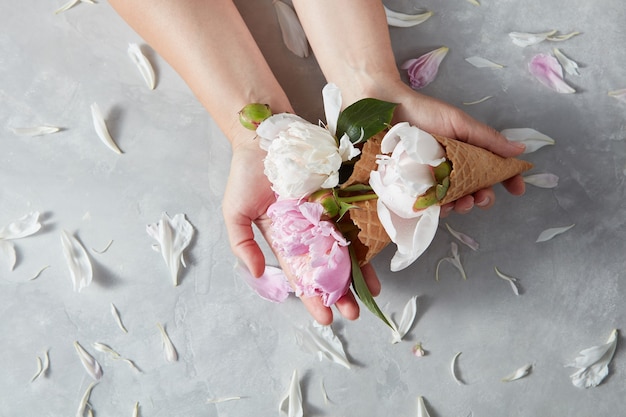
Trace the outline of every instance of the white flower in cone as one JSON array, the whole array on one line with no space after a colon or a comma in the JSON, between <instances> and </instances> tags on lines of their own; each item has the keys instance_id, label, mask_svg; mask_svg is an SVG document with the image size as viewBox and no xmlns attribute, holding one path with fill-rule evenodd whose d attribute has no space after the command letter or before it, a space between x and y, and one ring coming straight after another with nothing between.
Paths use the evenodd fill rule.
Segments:
<instances>
[{"instance_id":1,"label":"white flower in cone","mask_svg":"<svg viewBox=\"0 0 626 417\"><path fill-rule=\"evenodd\" d=\"M322 188L329 189L338 185L341 163L359 154L346 134L338 141L335 134L342 101L339 89L331 83L323 89L323 96L326 113L328 129L311 123L296 115L285 113L277 114L268 118L261 123L256 130L261 139L260 147L268 152L264 161L265 173L272 185L272 189L283 199L301 199Z\"/></svg>"},{"instance_id":2,"label":"white flower in cone","mask_svg":"<svg viewBox=\"0 0 626 417\"><path fill-rule=\"evenodd\" d=\"M383 139L381 145L381 151L386 154L378 157L378 169L370 173L370 184L373 190L378 196L377 208L380 221L390 238L397 246L397 251L391 261L391 271L398 271L407 267L423 253L431 242L437 229L440 210L440 206L435 204L425 209L416 211L413 208L416 199L436 183L431 169L445 160L445 151L431 135L407 123L399 123L390 129Z\"/></svg>"}]
</instances>

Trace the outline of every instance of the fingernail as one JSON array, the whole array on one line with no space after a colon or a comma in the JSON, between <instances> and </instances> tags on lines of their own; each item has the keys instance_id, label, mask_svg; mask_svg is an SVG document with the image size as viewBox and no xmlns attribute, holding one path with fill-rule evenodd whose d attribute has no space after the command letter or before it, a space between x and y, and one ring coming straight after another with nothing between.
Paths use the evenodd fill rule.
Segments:
<instances>
[{"instance_id":1,"label":"fingernail","mask_svg":"<svg viewBox=\"0 0 626 417\"><path fill-rule=\"evenodd\" d=\"M526 145L524 143L520 142L513 141L509 141L510 144L514 147L518 149L523 151L526 149Z\"/></svg>"},{"instance_id":2,"label":"fingernail","mask_svg":"<svg viewBox=\"0 0 626 417\"><path fill-rule=\"evenodd\" d=\"M443 208L443 210L444 214L448 214L451 213L454 207L451 205L449 206L447 206Z\"/></svg>"},{"instance_id":3,"label":"fingernail","mask_svg":"<svg viewBox=\"0 0 626 417\"><path fill-rule=\"evenodd\" d=\"M490 202L490 198L488 197L485 198L485 199L479 202L476 202L475 205L479 207L483 207L487 206Z\"/></svg>"}]
</instances>

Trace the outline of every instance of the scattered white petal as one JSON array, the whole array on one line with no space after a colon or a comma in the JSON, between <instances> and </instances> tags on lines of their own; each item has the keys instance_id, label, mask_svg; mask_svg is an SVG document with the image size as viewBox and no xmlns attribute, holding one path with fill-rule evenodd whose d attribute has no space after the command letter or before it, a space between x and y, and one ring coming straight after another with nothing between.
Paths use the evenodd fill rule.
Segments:
<instances>
[{"instance_id":1,"label":"scattered white petal","mask_svg":"<svg viewBox=\"0 0 626 417\"><path fill-rule=\"evenodd\" d=\"M90 354L75 340L74 346L81 361L85 369L92 378L96 380L100 380L103 374L102 368L95 358Z\"/></svg>"},{"instance_id":2,"label":"scattered white petal","mask_svg":"<svg viewBox=\"0 0 626 417\"><path fill-rule=\"evenodd\" d=\"M559 177L554 174L550 173L542 173L540 174L535 174L524 176L523 179L525 183L533 185L537 187L544 188L554 188L558 185Z\"/></svg>"},{"instance_id":3,"label":"scattered white petal","mask_svg":"<svg viewBox=\"0 0 626 417\"><path fill-rule=\"evenodd\" d=\"M288 49L298 56L303 58L309 56L309 46L307 38L295 11L287 4L279 0L274 0L273 4L275 8L283 40Z\"/></svg>"},{"instance_id":4,"label":"scattered white petal","mask_svg":"<svg viewBox=\"0 0 626 417\"><path fill-rule=\"evenodd\" d=\"M92 390L97 383L98 382L92 382L88 387L85 392L81 398L78 409L76 415L76 417L84 417L85 411L88 405L90 395L91 395Z\"/></svg>"},{"instance_id":5,"label":"scattered white petal","mask_svg":"<svg viewBox=\"0 0 626 417\"><path fill-rule=\"evenodd\" d=\"M51 267L50 265L47 265L43 267L31 278L28 280L34 280L38 278L44 270L45 270Z\"/></svg>"},{"instance_id":6,"label":"scattered white petal","mask_svg":"<svg viewBox=\"0 0 626 417\"><path fill-rule=\"evenodd\" d=\"M139 402L136 402L133 408L133 417L139 417Z\"/></svg>"},{"instance_id":7,"label":"scattered white petal","mask_svg":"<svg viewBox=\"0 0 626 417\"><path fill-rule=\"evenodd\" d=\"M493 62L484 58L476 56L472 56L465 59L467 62L474 66L478 68L485 68L500 69L504 68L504 66Z\"/></svg>"},{"instance_id":8,"label":"scattered white petal","mask_svg":"<svg viewBox=\"0 0 626 417\"><path fill-rule=\"evenodd\" d=\"M625 102L626 102L626 88L624 89L622 89L610 91L609 90L608 95L615 98L620 101Z\"/></svg>"},{"instance_id":9,"label":"scattered white petal","mask_svg":"<svg viewBox=\"0 0 626 417\"><path fill-rule=\"evenodd\" d=\"M568 40L575 36L580 34L581 33L576 31L568 34L562 35L550 35L546 37L546 40L551 41L559 42Z\"/></svg>"},{"instance_id":10,"label":"scattered white petal","mask_svg":"<svg viewBox=\"0 0 626 417\"><path fill-rule=\"evenodd\" d=\"M385 6L385 11L388 25L395 27L410 27L415 26L424 22L430 18L433 14L433 12L429 11L417 14L406 14L395 11L390 9Z\"/></svg>"},{"instance_id":11,"label":"scattered white petal","mask_svg":"<svg viewBox=\"0 0 626 417\"><path fill-rule=\"evenodd\" d=\"M123 323L121 319L119 311L113 303L111 303L110 309L111 313L115 320L118 326L124 333L128 333L128 332Z\"/></svg>"},{"instance_id":12,"label":"scattered white petal","mask_svg":"<svg viewBox=\"0 0 626 417\"><path fill-rule=\"evenodd\" d=\"M118 359L122 356L117 352L107 345L102 343L96 342L94 342L93 345L94 349L95 349L100 352L110 354L114 359Z\"/></svg>"},{"instance_id":13,"label":"scattered white petal","mask_svg":"<svg viewBox=\"0 0 626 417\"><path fill-rule=\"evenodd\" d=\"M73 289L75 292L79 292L90 284L93 278L93 271L91 263L84 248L77 239L66 231L62 230L61 235L61 239L63 251L70 273L73 285Z\"/></svg>"},{"instance_id":14,"label":"scattered white petal","mask_svg":"<svg viewBox=\"0 0 626 417\"><path fill-rule=\"evenodd\" d=\"M553 48L553 52L558 61L561 65L567 74L580 76L579 67L577 63L566 56L557 48Z\"/></svg>"},{"instance_id":15,"label":"scattered white petal","mask_svg":"<svg viewBox=\"0 0 626 417\"><path fill-rule=\"evenodd\" d=\"M528 46L537 44L545 40L550 36L554 35L557 31L555 30L541 33L533 33L513 32L509 33L509 36L515 45L522 47L526 47Z\"/></svg>"},{"instance_id":16,"label":"scattered white petal","mask_svg":"<svg viewBox=\"0 0 626 417\"><path fill-rule=\"evenodd\" d=\"M567 366L579 368L575 373L570 376L572 380L573 385L580 388L586 388L598 386L609 373L608 367L616 350L618 330L613 329L606 343L607 344L592 347L582 350L576 358L574 362Z\"/></svg>"},{"instance_id":17,"label":"scattered white petal","mask_svg":"<svg viewBox=\"0 0 626 417\"><path fill-rule=\"evenodd\" d=\"M392 330L393 338L392 343L395 344L400 342L408 332L413 324L417 313L417 296L412 296L406 304L403 310L402 316L398 326Z\"/></svg>"},{"instance_id":18,"label":"scattered white petal","mask_svg":"<svg viewBox=\"0 0 626 417\"><path fill-rule=\"evenodd\" d=\"M473 5L478 6L480 6L480 3L476 0L466 0Z\"/></svg>"},{"instance_id":19,"label":"scattered white petal","mask_svg":"<svg viewBox=\"0 0 626 417\"><path fill-rule=\"evenodd\" d=\"M10 241L4 240L0 240L0 258L4 258L8 264L9 272L13 270L16 263L17 258L14 244Z\"/></svg>"},{"instance_id":20,"label":"scattered white petal","mask_svg":"<svg viewBox=\"0 0 626 417\"><path fill-rule=\"evenodd\" d=\"M420 343L416 343L412 348L412 352L414 356L418 357L422 357L426 355L426 351L424 350L422 344Z\"/></svg>"},{"instance_id":21,"label":"scattered white petal","mask_svg":"<svg viewBox=\"0 0 626 417\"><path fill-rule=\"evenodd\" d=\"M178 286L178 274L184 249L190 244L194 231L193 227L185 218L185 214L178 214L171 218L165 213L163 213L160 221L154 224L148 225L146 229L148 234L158 242L158 249L162 256L169 270L174 286Z\"/></svg>"},{"instance_id":22,"label":"scattered white petal","mask_svg":"<svg viewBox=\"0 0 626 417\"><path fill-rule=\"evenodd\" d=\"M501 133L510 141L520 142L525 144L526 148L524 152L525 154L533 152L545 146L555 144L555 140L542 133L530 128L511 128L502 130Z\"/></svg>"},{"instance_id":23,"label":"scattered white petal","mask_svg":"<svg viewBox=\"0 0 626 417\"><path fill-rule=\"evenodd\" d=\"M122 154L122 152L117 145L111 136L106 125L104 118L100 109L97 103L93 103L91 106L91 111L94 128L98 136L105 145L114 152L118 154Z\"/></svg>"},{"instance_id":24,"label":"scattered white petal","mask_svg":"<svg viewBox=\"0 0 626 417\"><path fill-rule=\"evenodd\" d=\"M317 355L320 361L324 358L350 369L350 365L341 342L334 333L330 325L326 326L320 325L316 321L306 327L301 329L296 329L296 340L298 344L308 351Z\"/></svg>"},{"instance_id":25,"label":"scattered white petal","mask_svg":"<svg viewBox=\"0 0 626 417\"><path fill-rule=\"evenodd\" d=\"M451 264L460 272L463 279L466 280L467 278L465 271L461 263L460 258L458 251L458 246L455 242L451 242L452 257L446 257L441 259L437 264L436 269L436 273L435 275L436 281L439 281L439 270L440 266L443 262L447 262Z\"/></svg>"},{"instance_id":26,"label":"scattered white petal","mask_svg":"<svg viewBox=\"0 0 626 417\"><path fill-rule=\"evenodd\" d=\"M57 14L61 13L71 8L80 2L80 0L69 0L69 1L57 9L54 13Z\"/></svg>"},{"instance_id":27,"label":"scattered white petal","mask_svg":"<svg viewBox=\"0 0 626 417\"><path fill-rule=\"evenodd\" d=\"M521 367L515 371L511 374L507 376L502 379L502 382L511 382L519 379L524 377L524 376L528 375L532 367L532 364L528 364L522 367Z\"/></svg>"},{"instance_id":28,"label":"scattered white petal","mask_svg":"<svg viewBox=\"0 0 626 417\"><path fill-rule=\"evenodd\" d=\"M497 267L494 267L495 271L497 275L497 276L501 278L509 283L515 295L519 296L519 290L516 283L518 281L517 278L512 277L502 273Z\"/></svg>"},{"instance_id":29,"label":"scattered white petal","mask_svg":"<svg viewBox=\"0 0 626 417\"><path fill-rule=\"evenodd\" d=\"M40 357L38 357L36 358L37 362L37 369L36 373L33 376L30 381L31 383L41 376L43 372L43 366L42 361Z\"/></svg>"},{"instance_id":30,"label":"scattered white petal","mask_svg":"<svg viewBox=\"0 0 626 417\"><path fill-rule=\"evenodd\" d=\"M59 127L52 126L48 126L44 125L45 126L40 126L25 128L11 128L14 134L21 136L32 136L30 137L45 135L55 133L60 131Z\"/></svg>"},{"instance_id":31,"label":"scattered white petal","mask_svg":"<svg viewBox=\"0 0 626 417\"><path fill-rule=\"evenodd\" d=\"M0 239L16 239L29 236L40 230L42 225L39 221L40 212L34 211L25 215L19 219L8 224L0 229Z\"/></svg>"},{"instance_id":32,"label":"scattered white petal","mask_svg":"<svg viewBox=\"0 0 626 417\"><path fill-rule=\"evenodd\" d=\"M297 370L294 370L291 380L288 392L287 393L280 403L279 407L279 411L281 415L289 417L303 417L302 395L298 377Z\"/></svg>"},{"instance_id":33,"label":"scattered white petal","mask_svg":"<svg viewBox=\"0 0 626 417\"><path fill-rule=\"evenodd\" d=\"M137 67L140 73L147 85L149 89L153 90L156 84L155 73L153 68L150 62L147 58L142 52L138 44L134 43L130 43L127 51L129 56L133 62Z\"/></svg>"},{"instance_id":34,"label":"scattered white petal","mask_svg":"<svg viewBox=\"0 0 626 417\"><path fill-rule=\"evenodd\" d=\"M474 105L482 103L494 97L490 95L489 95L477 100L469 102L463 102L462 104L467 106L472 105Z\"/></svg>"},{"instance_id":35,"label":"scattered white petal","mask_svg":"<svg viewBox=\"0 0 626 417\"><path fill-rule=\"evenodd\" d=\"M548 241L558 235L563 233L567 231L575 226L575 224L572 224L572 225L564 227L551 228L547 229L542 232L541 232L536 241L536 243Z\"/></svg>"},{"instance_id":36,"label":"scattered white petal","mask_svg":"<svg viewBox=\"0 0 626 417\"><path fill-rule=\"evenodd\" d=\"M240 396L231 396L231 397L211 398L207 400L207 403L212 404L222 403L225 402L239 400L243 398Z\"/></svg>"},{"instance_id":37,"label":"scattered white petal","mask_svg":"<svg viewBox=\"0 0 626 417\"><path fill-rule=\"evenodd\" d=\"M471 249L475 251L479 250L479 244L476 240L469 236L461 232L455 230L446 222L446 227L453 237L454 237L467 246Z\"/></svg>"},{"instance_id":38,"label":"scattered white petal","mask_svg":"<svg viewBox=\"0 0 626 417\"><path fill-rule=\"evenodd\" d=\"M41 375L44 376L45 376L50 366L49 352L46 350L44 354L44 357L42 371Z\"/></svg>"},{"instance_id":39,"label":"scattered white petal","mask_svg":"<svg viewBox=\"0 0 626 417\"><path fill-rule=\"evenodd\" d=\"M450 370L453 377L455 381L458 385L464 385L465 383L457 376L456 367L457 360L459 356L460 356L462 352L457 352L459 353L456 353L451 362L450 366Z\"/></svg>"},{"instance_id":40,"label":"scattered white petal","mask_svg":"<svg viewBox=\"0 0 626 417\"><path fill-rule=\"evenodd\" d=\"M172 342L163 326L159 323L156 323L160 331L165 352L166 359L170 362L174 362L178 360L178 355L176 350Z\"/></svg>"},{"instance_id":41,"label":"scattered white petal","mask_svg":"<svg viewBox=\"0 0 626 417\"><path fill-rule=\"evenodd\" d=\"M427 410L422 396L419 396L418 398L417 413L417 417L430 417L430 416Z\"/></svg>"},{"instance_id":42,"label":"scattered white petal","mask_svg":"<svg viewBox=\"0 0 626 417\"><path fill-rule=\"evenodd\" d=\"M104 248L105 249L99 250L97 250L93 248L91 248L92 250L93 251L99 254L102 254L106 252L110 247L113 243L113 240L110 240Z\"/></svg>"}]
</instances>

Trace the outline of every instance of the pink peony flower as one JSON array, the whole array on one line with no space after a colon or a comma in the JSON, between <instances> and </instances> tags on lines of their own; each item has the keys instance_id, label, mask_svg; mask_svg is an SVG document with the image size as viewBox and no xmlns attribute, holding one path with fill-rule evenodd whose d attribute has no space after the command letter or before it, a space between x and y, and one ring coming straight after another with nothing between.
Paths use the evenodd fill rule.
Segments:
<instances>
[{"instance_id":1,"label":"pink peony flower","mask_svg":"<svg viewBox=\"0 0 626 417\"><path fill-rule=\"evenodd\" d=\"M331 221L320 220L324 209L320 203L303 202L292 200L278 200L269 207L267 213L272 221L272 228L273 246L284 258L297 278L295 285L296 295L303 295L307 297L320 295L325 306L330 306L348 291L350 283L351 261L347 247L348 243Z\"/></svg>"},{"instance_id":2,"label":"pink peony flower","mask_svg":"<svg viewBox=\"0 0 626 417\"><path fill-rule=\"evenodd\" d=\"M411 59L402 64L400 68L408 71L409 82L411 87L414 89L420 89L428 85L436 78L440 64L448 52L449 48L445 47L441 47L415 59Z\"/></svg>"}]
</instances>

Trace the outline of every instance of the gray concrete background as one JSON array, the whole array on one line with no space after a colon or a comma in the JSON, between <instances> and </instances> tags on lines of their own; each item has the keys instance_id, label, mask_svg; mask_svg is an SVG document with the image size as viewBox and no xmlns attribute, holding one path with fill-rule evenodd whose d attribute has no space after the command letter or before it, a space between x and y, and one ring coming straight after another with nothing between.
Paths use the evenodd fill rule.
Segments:
<instances>
[{"instance_id":1,"label":"gray concrete background","mask_svg":"<svg viewBox=\"0 0 626 417\"><path fill-rule=\"evenodd\" d=\"M385 250L374 262L384 286L378 302L386 311L399 313L410 296L418 295L418 319L404 342L392 346L390 332L367 311L355 323L338 319L333 326L354 366L351 371L307 353L295 344L294 330L311 322L296 298L277 306L258 298L234 274L220 207L228 170L229 144L177 75L155 52L147 54L157 70L158 88L149 91L125 52L129 42L144 43L103 1L95 5L83 3L59 16L52 13L62 2L36 0L4 4L0 37L0 226L36 209L42 212L44 227L38 234L15 242L19 259L13 272L0 264L0 414L4 416L58 416L75 414L82 394L90 382L71 345L78 339L103 365L104 376L90 397L96 415L131 415L134 402L141 402L141 416L275 416L294 369L300 371L306 416L415 416L417 396L424 396L432 416L619 416L626 393L626 356L619 345L607 379L597 388L582 390L571 385L569 364L581 349L603 343L613 328L623 329L625 320L625 227L626 106L606 93L626 86L623 1L483 0L479 8L466 1L388 1L387 6L407 13L423 8L436 12L428 22L414 28L390 29L398 63L444 45L450 48L436 80L422 92L449 101L496 128L532 127L556 139L556 145L525 156L537 166L532 172L552 172L560 177L559 187L549 190L529 186L526 195L516 199L497 187L498 201L491 211L452 216L443 221L481 242L479 252L459 248L469 278L465 282L450 265L442 265L440 282L434 279L436 263L448 253L453 238L442 228L426 254L402 273L387 270L394 249ZM240 3L243 12L298 112L312 120L323 117L320 92L324 82L313 57L300 60L283 47L270 0ZM152 247L144 225L158 221L162 212L185 213L197 231L179 287L172 287L165 264ZM527 61L538 52L548 53L556 46L581 65L581 77L565 77L579 91L573 95L559 95L538 84L526 70ZM95 269L94 283L79 294L73 292L59 241L62 228L74 233L88 250ZM508 31L538 32L553 29L583 33L561 44L544 43L524 49L511 44ZM95 101L101 106L110 130L124 154L118 156L103 146L93 131L89 106ZM42 124L64 127L58 134L31 138L15 136L9 129ZM164 323L181 357L173 364L165 361L156 322ZM93 342L106 343L137 363L143 374L90 348ZM502 70L476 69L463 60L475 54L507 66ZM534 243L541 230L575 223L576 227L548 242ZM529 377L505 385L500 379L526 363L535 365ZM494 266L518 279L523 293L518 297L493 271ZM47 376L29 383L46 349L51 357ZM458 386L449 373L450 360L459 351L458 372L467 385ZM108 311L113 301L130 333L121 333ZM242 396L242 400L207 405L207 398ZM410 350L419 341L429 354L417 359ZM467 108L462 103L493 94L493 99ZM29 280L45 265L51 265L36 280ZM114 243L101 255L90 248L102 250L111 239ZM323 401L322 383L330 401Z\"/></svg>"}]
</instances>

